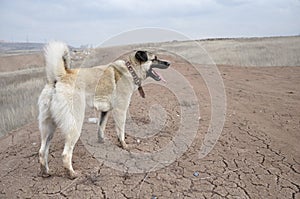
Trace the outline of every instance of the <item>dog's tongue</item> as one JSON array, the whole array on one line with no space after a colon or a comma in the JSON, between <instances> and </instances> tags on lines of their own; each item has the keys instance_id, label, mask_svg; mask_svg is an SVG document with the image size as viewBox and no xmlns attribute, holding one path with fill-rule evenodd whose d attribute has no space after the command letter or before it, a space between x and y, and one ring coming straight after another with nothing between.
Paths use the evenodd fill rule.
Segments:
<instances>
[{"instance_id":1,"label":"dog's tongue","mask_svg":"<svg viewBox=\"0 0 300 199\"><path fill-rule=\"evenodd\" d=\"M167 82L161 74L156 71L152 69L155 74L160 77L160 78L165 84Z\"/></svg>"}]
</instances>

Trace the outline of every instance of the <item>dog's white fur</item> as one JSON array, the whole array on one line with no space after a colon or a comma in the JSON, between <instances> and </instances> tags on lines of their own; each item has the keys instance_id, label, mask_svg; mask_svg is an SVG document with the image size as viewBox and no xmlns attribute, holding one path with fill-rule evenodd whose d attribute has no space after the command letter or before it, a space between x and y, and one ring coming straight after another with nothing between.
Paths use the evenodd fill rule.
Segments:
<instances>
[{"instance_id":1,"label":"dog's white fur","mask_svg":"<svg viewBox=\"0 0 300 199\"><path fill-rule=\"evenodd\" d=\"M77 103L75 108L72 103L75 97L84 102L84 96L79 92L74 92L74 85L64 84L59 85L58 82L67 74L65 66L69 68L70 60L69 49L64 43L58 42L51 42L45 49L46 73L48 82L45 86L38 100L39 110L39 127L41 134L41 147L39 151L41 167L43 173L48 173L48 155L50 142L53 136L53 134L57 126L59 126L65 135L66 143L62 154L64 167L70 170L72 176L76 175L72 167L71 161L72 157L72 152L75 144L79 138L84 116L83 113L85 107L85 103ZM63 57L67 57L64 62Z\"/></svg>"},{"instance_id":2,"label":"dog's white fur","mask_svg":"<svg viewBox=\"0 0 300 199\"><path fill-rule=\"evenodd\" d=\"M39 153L42 174L49 175L48 156L50 142L56 127L60 128L65 137L65 146L62 154L64 167L68 170L69 174L72 178L77 176L72 166L72 155L74 147L80 136L84 117L85 108L86 104L100 111L105 112L112 111L118 137L121 143L122 147L126 148L125 137L124 133L126 116L132 93L138 88L134 83L133 78L122 59L107 65L90 68L70 69L70 56L68 46L61 42L50 42L45 48L45 54L47 82L38 100L39 110L39 127L41 134L41 147ZM138 61L134 57L130 57L131 61L136 72L142 80L146 78L146 73L157 58L152 53L148 54L149 60L144 62ZM104 139L104 131L107 120L107 113L102 119L98 132L98 137L100 141Z\"/></svg>"}]
</instances>

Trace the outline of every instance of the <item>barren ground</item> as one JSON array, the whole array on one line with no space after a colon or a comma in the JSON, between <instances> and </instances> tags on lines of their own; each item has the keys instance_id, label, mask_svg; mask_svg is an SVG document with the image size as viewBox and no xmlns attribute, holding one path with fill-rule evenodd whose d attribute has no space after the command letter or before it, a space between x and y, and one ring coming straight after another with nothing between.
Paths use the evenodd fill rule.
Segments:
<instances>
[{"instance_id":1,"label":"barren ground","mask_svg":"<svg viewBox=\"0 0 300 199\"><path fill-rule=\"evenodd\" d=\"M38 177L39 168L37 152L39 148L39 134L36 122L14 131L0 140L0 198L7 198L134 198L150 198L154 196L158 198L290 198L300 198L300 150L299 145L300 109L300 67L240 67L218 66L225 83L227 98L227 112L225 125L221 136L211 153L203 159L199 159L198 155L210 116L209 102L207 90L200 76L194 75L194 71L186 70L183 63L172 66L184 73L194 87L199 100L202 117L198 133L192 145L186 153L169 166L154 172L150 172L142 174L129 174L109 168L96 160L86 149L80 140L77 144L73 157L74 168L80 170L82 174L79 178L72 180L67 179L63 170L60 156L63 145L62 137L58 131L55 136L50 149L50 168L54 174L48 178ZM131 112L138 115L137 122L146 122L148 109L141 110L141 106L146 107L154 101L159 103L170 113L175 110L168 100L173 97L166 92L157 92L158 86L149 85L144 88L148 97L144 100L135 94L132 101ZM155 150L155 145L159 148L168 136L163 133L172 134L172 128L178 128L171 121L166 131L150 139L142 139L139 144L128 135L127 140L132 150L136 149L148 151ZM117 144L114 133L112 120L110 117L108 127L108 134L113 143ZM83 134L94 131L96 136L96 125L85 122ZM169 121L176 120L176 114L170 114ZM88 116L96 116L91 111ZM192 175L197 171L199 176Z\"/></svg>"}]
</instances>

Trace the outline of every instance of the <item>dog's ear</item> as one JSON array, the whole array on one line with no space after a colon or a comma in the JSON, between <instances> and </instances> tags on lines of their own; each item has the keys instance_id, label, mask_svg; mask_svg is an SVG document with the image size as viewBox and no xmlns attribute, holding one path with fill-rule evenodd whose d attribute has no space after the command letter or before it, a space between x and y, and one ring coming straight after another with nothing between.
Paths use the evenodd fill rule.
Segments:
<instances>
[{"instance_id":1,"label":"dog's ear","mask_svg":"<svg viewBox=\"0 0 300 199\"><path fill-rule=\"evenodd\" d=\"M148 61L148 57L146 51L137 51L135 55L135 57L138 61L143 62L144 62Z\"/></svg>"}]
</instances>

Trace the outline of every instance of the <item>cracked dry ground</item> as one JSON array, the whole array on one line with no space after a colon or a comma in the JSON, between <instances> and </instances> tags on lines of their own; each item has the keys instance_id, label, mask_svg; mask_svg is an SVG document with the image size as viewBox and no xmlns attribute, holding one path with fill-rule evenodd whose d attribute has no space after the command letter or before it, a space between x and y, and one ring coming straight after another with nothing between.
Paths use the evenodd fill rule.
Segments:
<instances>
[{"instance_id":1,"label":"cracked dry ground","mask_svg":"<svg viewBox=\"0 0 300 199\"><path fill-rule=\"evenodd\" d=\"M208 91L200 75L191 68L186 68L184 63L177 63L172 66L185 76L193 86L200 103L201 119L197 135L192 144L185 153L170 165L155 171L139 174L133 174L115 170L96 160L85 148L83 143L80 139L74 151L73 164L74 168L81 171L81 176L73 181L66 178L62 165L60 156L63 145L62 137L59 131L56 133L50 149L50 165L53 175L48 178L42 178L38 176L39 167L38 163L39 135L37 123L33 123L12 132L0 140L0 198L150 198L154 197L161 198L300 198L300 148L298 143L300 139L299 131L300 123L300 67L240 67L218 66L225 83L227 98L227 111L225 125L222 133L214 148L205 158L199 159L199 151L209 123L210 115L210 103ZM135 92L130 109L133 120L137 123L149 123L148 108L153 104L159 104L164 107L167 112L167 121L165 126L157 135L147 139L142 139L138 144L135 138L128 135L126 139L131 149L138 152L152 152L163 148L172 138L181 123L177 116L180 112L179 106L174 97L167 89L158 85L145 85L146 99L141 99ZM114 144L118 144L113 128L112 118L110 118L107 128L107 137ZM84 122L83 134L89 133L96 138L96 125ZM93 111L89 111L86 117L92 117L96 115ZM193 176L194 172L198 172L200 176Z\"/></svg>"}]
</instances>

